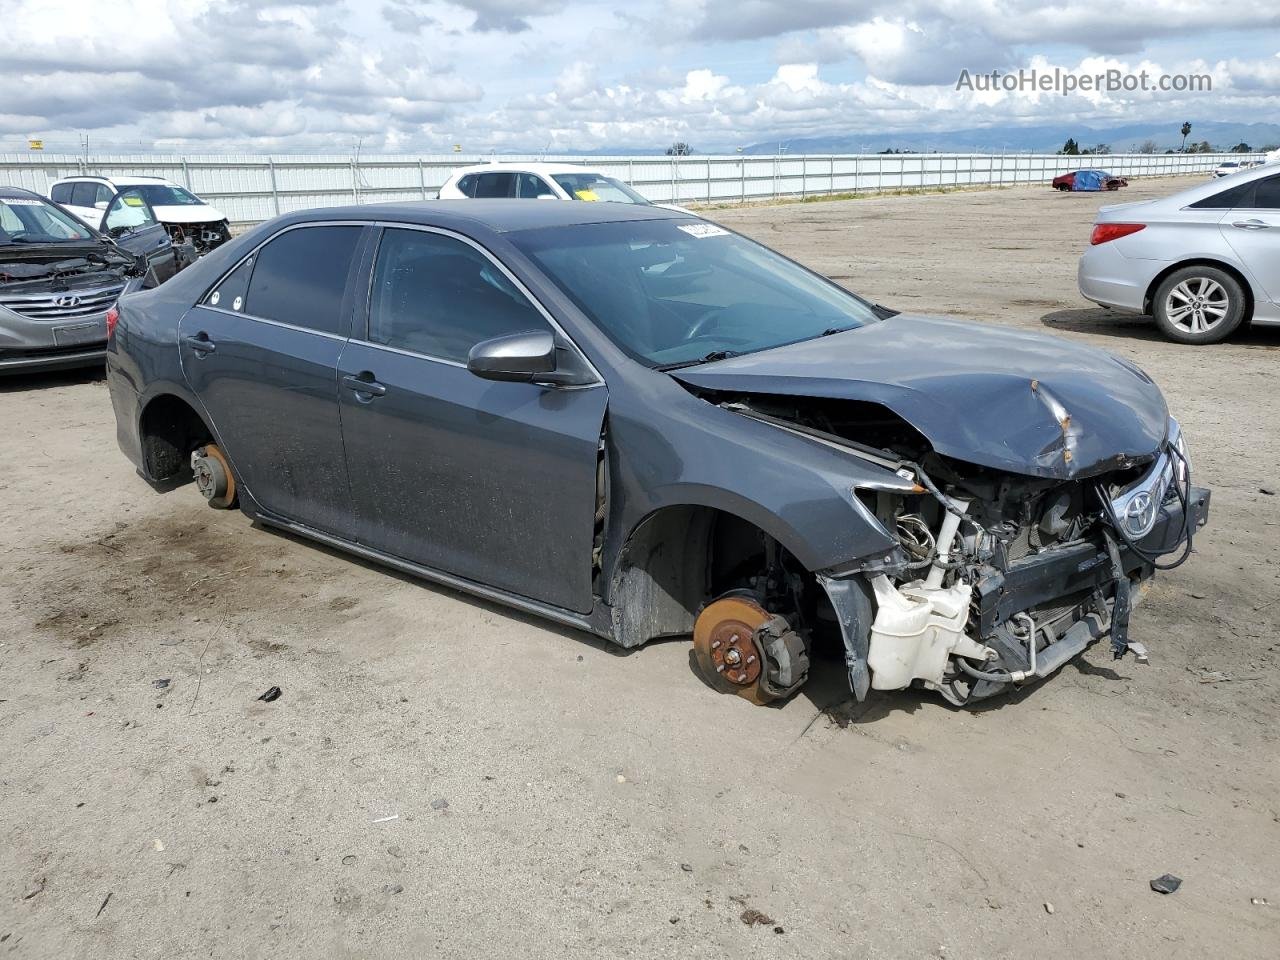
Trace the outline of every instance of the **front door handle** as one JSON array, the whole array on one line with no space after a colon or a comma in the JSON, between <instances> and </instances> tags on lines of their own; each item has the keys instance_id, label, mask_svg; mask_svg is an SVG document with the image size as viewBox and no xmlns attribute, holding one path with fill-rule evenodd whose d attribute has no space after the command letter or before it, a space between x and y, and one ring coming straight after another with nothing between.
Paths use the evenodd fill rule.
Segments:
<instances>
[{"instance_id":1,"label":"front door handle","mask_svg":"<svg viewBox=\"0 0 1280 960\"><path fill-rule=\"evenodd\" d=\"M1259 219L1247 219L1249 220L1233 221L1232 226L1238 228L1252 230L1268 229L1271 225Z\"/></svg>"},{"instance_id":2,"label":"front door handle","mask_svg":"<svg viewBox=\"0 0 1280 960\"><path fill-rule=\"evenodd\" d=\"M380 397L386 394L386 387L375 380L372 373L367 370L356 376L343 376L343 384L358 394L363 394L372 397Z\"/></svg>"},{"instance_id":3,"label":"front door handle","mask_svg":"<svg viewBox=\"0 0 1280 960\"><path fill-rule=\"evenodd\" d=\"M206 333L202 331L198 335L185 337L181 341L200 356L210 353L216 350L216 345L211 341Z\"/></svg>"}]
</instances>

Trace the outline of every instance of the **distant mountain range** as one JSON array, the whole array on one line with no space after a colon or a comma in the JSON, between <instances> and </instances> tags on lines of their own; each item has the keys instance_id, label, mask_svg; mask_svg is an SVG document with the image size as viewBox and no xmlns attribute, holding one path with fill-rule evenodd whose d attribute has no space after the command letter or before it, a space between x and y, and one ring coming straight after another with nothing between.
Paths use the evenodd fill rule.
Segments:
<instances>
[{"instance_id":1,"label":"distant mountain range","mask_svg":"<svg viewBox=\"0 0 1280 960\"><path fill-rule=\"evenodd\" d=\"M1115 152L1133 152L1148 139L1156 143L1160 152L1181 147L1180 122L1159 122L1106 127L1092 127L1068 123L1044 126L979 128L947 132L923 131L890 133L882 131L846 132L831 135L766 141L743 147L741 153L756 155L777 153L781 145L789 154L874 153L892 149L919 152L965 153L1018 152L1052 153L1062 148L1066 140L1073 137L1082 149L1105 143ZM1255 149L1280 145L1280 123L1240 123L1194 120L1188 145L1206 140L1217 149L1226 151L1243 142ZM616 145L589 151L569 151L561 155L651 155L665 153L663 148ZM723 154L737 152L736 147L697 142L696 134L690 137L695 154Z\"/></svg>"},{"instance_id":2,"label":"distant mountain range","mask_svg":"<svg viewBox=\"0 0 1280 960\"><path fill-rule=\"evenodd\" d=\"M1082 149L1101 143L1109 144L1114 152L1132 152L1147 140L1155 141L1159 150L1176 149L1181 145L1180 123L1141 123L1129 125L1099 128L1068 124L1028 127L996 127L947 132L926 132L888 133L881 132L849 133L822 137L798 138L783 142L788 153L873 153L891 149L925 152L998 152L1002 150L1029 152L1054 152L1062 148L1068 138L1074 138ZM1194 122L1187 143L1197 143L1206 140L1217 149L1228 150L1243 141L1255 149L1280 144L1280 123ZM747 154L774 154L780 149L778 140L753 144L742 149Z\"/></svg>"}]
</instances>

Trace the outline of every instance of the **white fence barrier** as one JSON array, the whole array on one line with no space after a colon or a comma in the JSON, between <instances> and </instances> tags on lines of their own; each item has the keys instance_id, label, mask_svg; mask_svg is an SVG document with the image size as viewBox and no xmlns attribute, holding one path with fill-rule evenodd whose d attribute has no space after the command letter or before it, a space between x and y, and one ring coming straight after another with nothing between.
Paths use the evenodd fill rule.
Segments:
<instances>
[{"instance_id":1,"label":"white fence barrier","mask_svg":"<svg viewBox=\"0 0 1280 960\"><path fill-rule=\"evenodd\" d=\"M624 180L653 202L720 203L847 193L1044 182L1063 172L1095 166L1121 176L1136 177L1207 173L1223 161L1262 160L1261 154L1114 154L1101 157L1036 154L875 154L867 155L690 156L548 157L501 157L497 160L542 159L587 165ZM258 222L291 210L344 204L431 199L454 167L485 162L490 157L440 156L371 156L358 158L329 156L172 156L150 155L85 157L28 153L0 155L0 182L44 193L60 177L83 174L160 176L184 185L241 224Z\"/></svg>"}]
</instances>

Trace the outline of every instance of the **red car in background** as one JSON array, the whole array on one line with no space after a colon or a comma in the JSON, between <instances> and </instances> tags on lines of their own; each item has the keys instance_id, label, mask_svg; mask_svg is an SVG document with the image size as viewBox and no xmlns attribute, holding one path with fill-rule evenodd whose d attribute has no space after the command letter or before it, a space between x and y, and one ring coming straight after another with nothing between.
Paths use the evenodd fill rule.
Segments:
<instances>
[{"instance_id":1,"label":"red car in background","mask_svg":"<svg viewBox=\"0 0 1280 960\"><path fill-rule=\"evenodd\" d=\"M1105 190L1116 190L1129 184L1126 178L1114 176L1105 171L1092 169L1069 172L1054 178L1051 183L1054 188L1063 191L1091 192Z\"/></svg>"}]
</instances>

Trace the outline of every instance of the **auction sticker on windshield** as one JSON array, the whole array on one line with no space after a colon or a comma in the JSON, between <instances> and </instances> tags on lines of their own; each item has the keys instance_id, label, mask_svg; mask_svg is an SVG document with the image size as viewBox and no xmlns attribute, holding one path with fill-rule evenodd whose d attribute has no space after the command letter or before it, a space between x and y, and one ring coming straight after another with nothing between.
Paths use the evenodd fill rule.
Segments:
<instances>
[{"instance_id":1,"label":"auction sticker on windshield","mask_svg":"<svg viewBox=\"0 0 1280 960\"><path fill-rule=\"evenodd\" d=\"M19 198L0 198L0 204L11 206L43 206L45 202L37 199Z\"/></svg>"},{"instance_id":2,"label":"auction sticker on windshield","mask_svg":"<svg viewBox=\"0 0 1280 960\"><path fill-rule=\"evenodd\" d=\"M707 223L700 223L696 224L678 225L678 229L698 239L729 235L730 232L716 225Z\"/></svg>"}]
</instances>

